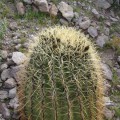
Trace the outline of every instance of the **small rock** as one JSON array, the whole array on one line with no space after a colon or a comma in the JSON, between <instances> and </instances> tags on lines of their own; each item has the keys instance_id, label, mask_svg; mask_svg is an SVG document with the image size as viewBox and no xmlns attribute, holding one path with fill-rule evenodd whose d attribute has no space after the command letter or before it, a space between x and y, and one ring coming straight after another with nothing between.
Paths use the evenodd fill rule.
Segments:
<instances>
[{"instance_id":1,"label":"small rock","mask_svg":"<svg viewBox=\"0 0 120 120\"><path fill-rule=\"evenodd\" d=\"M104 74L106 79L111 80L112 80L113 75L111 69L110 71L110 67L106 64L102 63L102 67L103 71Z\"/></svg>"},{"instance_id":2,"label":"small rock","mask_svg":"<svg viewBox=\"0 0 120 120\"><path fill-rule=\"evenodd\" d=\"M10 119L10 112L5 103L0 103L0 112L3 116L5 119Z\"/></svg>"},{"instance_id":3,"label":"small rock","mask_svg":"<svg viewBox=\"0 0 120 120\"><path fill-rule=\"evenodd\" d=\"M25 8L22 2L18 2L16 5L17 10L19 15L24 15L25 13Z\"/></svg>"},{"instance_id":4,"label":"small rock","mask_svg":"<svg viewBox=\"0 0 120 120\"><path fill-rule=\"evenodd\" d=\"M97 6L104 9L107 9L112 6L106 1L108 0L97 0L96 3Z\"/></svg>"},{"instance_id":5,"label":"small rock","mask_svg":"<svg viewBox=\"0 0 120 120\"><path fill-rule=\"evenodd\" d=\"M119 91L120 89L120 85L118 85L116 86Z\"/></svg>"},{"instance_id":6,"label":"small rock","mask_svg":"<svg viewBox=\"0 0 120 120\"><path fill-rule=\"evenodd\" d=\"M107 120L113 120L114 115L115 113L111 110L107 109L109 108L104 108L104 112L103 112L105 117L106 117Z\"/></svg>"},{"instance_id":7,"label":"small rock","mask_svg":"<svg viewBox=\"0 0 120 120\"><path fill-rule=\"evenodd\" d=\"M74 16L73 9L71 6L66 3L62 1L62 2L59 3L58 8L60 12L61 12L63 17L67 19L69 21L71 21Z\"/></svg>"},{"instance_id":8,"label":"small rock","mask_svg":"<svg viewBox=\"0 0 120 120\"><path fill-rule=\"evenodd\" d=\"M6 59L8 55L8 52L4 50L2 50L1 53L1 57L4 59Z\"/></svg>"},{"instance_id":9,"label":"small rock","mask_svg":"<svg viewBox=\"0 0 120 120\"><path fill-rule=\"evenodd\" d=\"M111 26L111 23L107 21L104 23L108 26Z\"/></svg>"},{"instance_id":10,"label":"small rock","mask_svg":"<svg viewBox=\"0 0 120 120\"><path fill-rule=\"evenodd\" d=\"M12 22L9 24L9 28L12 30L16 30L18 27L17 23L16 22Z\"/></svg>"},{"instance_id":11,"label":"small rock","mask_svg":"<svg viewBox=\"0 0 120 120\"><path fill-rule=\"evenodd\" d=\"M16 48L14 49L19 50L22 45L20 44L19 44L14 47Z\"/></svg>"},{"instance_id":12,"label":"small rock","mask_svg":"<svg viewBox=\"0 0 120 120\"><path fill-rule=\"evenodd\" d=\"M109 97L104 97L105 106L113 106L114 104L110 99Z\"/></svg>"},{"instance_id":13,"label":"small rock","mask_svg":"<svg viewBox=\"0 0 120 120\"><path fill-rule=\"evenodd\" d=\"M7 69L8 65L5 63L0 66L0 70L2 71L6 69Z\"/></svg>"},{"instance_id":14,"label":"small rock","mask_svg":"<svg viewBox=\"0 0 120 120\"><path fill-rule=\"evenodd\" d=\"M93 13L95 17L99 19L100 17L100 15L96 9L92 9L92 13Z\"/></svg>"},{"instance_id":15,"label":"small rock","mask_svg":"<svg viewBox=\"0 0 120 120\"><path fill-rule=\"evenodd\" d=\"M117 75L120 79L120 69L117 69L116 71L117 73Z\"/></svg>"},{"instance_id":16,"label":"small rock","mask_svg":"<svg viewBox=\"0 0 120 120\"><path fill-rule=\"evenodd\" d=\"M19 83L23 77L25 72L24 73L25 69L25 66L23 65L18 65L20 66L16 66L11 68L11 74L13 78L17 81L17 84L19 84Z\"/></svg>"},{"instance_id":17,"label":"small rock","mask_svg":"<svg viewBox=\"0 0 120 120\"><path fill-rule=\"evenodd\" d=\"M18 98L16 97L12 99L11 99L9 103L9 106L12 108L17 109L19 105L18 102Z\"/></svg>"},{"instance_id":18,"label":"small rock","mask_svg":"<svg viewBox=\"0 0 120 120\"><path fill-rule=\"evenodd\" d=\"M3 70L3 72L1 74L1 79L4 81L7 79L11 78L11 69L10 68L8 69Z\"/></svg>"},{"instance_id":19,"label":"small rock","mask_svg":"<svg viewBox=\"0 0 120 120\"><path fill-rule=\"evenodd\" d=\"M3 90L0 90L0 100L4 100L4 99L8 98L8 92Z\"/></svg>"},{"instance_id":20,"label":"small rock","mask_svg":"<svg viewBox=\"0 0 120 120\"><path fill-rule=\"evenodd\" d=\"M80 28L84 29L84 30L88 28L89 27L91 22L89 21L91 20L88 20L84 21L80 23L79 24Z\"/></svg>"},{"instance_id":21,"label":"small rock","mask_svg":"<svg viewBox=\"0 0 120 120\"><path fill-rule=\"evenodd\" d=\"M19 52L13 52L12 59L17 65L19 65L23 63L27 60L27 58L23 53Z\"/></svg>"},{"instance_id":22,"label":"small rock","mask_svg":"<svg viewBox=\"0 0 120 120\"><path fill-rule=\"evenodd\" d=\"M96 41L96 44L101 47L103 47L109 39L108 36L104 35L101 35L100 37L99 35Z\"/></svg>"},{"instance_id":23,"label":"small rock","mask_svg":"<svg viewBox=\"0 0 120 120\"><path fill-rule=\"evenodd\" d=\"M7 79L4 83L4 87L9 89L15 87L16 85L15 80L12 78Z\"/></svg>"},{"instance_id":24,"label":"small rock","mask_svg":"<svg viewBox=\"0 0 120 120\"><path fill-rule=\"evenodd\" d=\"M120 63L120 56L118 56L117 61L119 65Z\"/></svg>"},{"instance_id":25,"label":"small rock","mask_svg":"<svg viewBox=\"0 0 120 120\"><path fill-rule=\"evenodd\" d=\"M49 11L50 15L53 16L57 16L58 10L58 9L55 4L51 4Z\"/></svg>"},{"instance_id":26,"label":"small rock","mask_svg":"<svg viewBox=\"0 0 120 120\"><path fill-rule=\"evenodd\" d=\"M17 92L16 88L16 87L10 90L9 91L9 96L8 94L9 98L14 98L16 95L16 90Z\"/></svg>"},{"instance_id":27,"label":"small rock","mask_svg":"<svg viewBox=\"0 0 120 120\"><path fill-rule=\"evenodd\" d=\"M98 36L98 33L96 28L91 26L88 28L88 33L94 38Z\"/></svg>"},{"instance_id":28,"label":"small rock","mask_svg":"<svg viewBox=\"0 0 120 120\"><path fill-rule=\"evenodd\" d=\"M37 7L38 5L38 7L41 12L49 12L49 8L48 5L47 0L34 0L33 2Z\"/></svg>"},{"instance_id":29,"label":"small rock","mask_svg":"<svg viewBox=\"0 0 120 120\"><path fill-rule=\"evenodd\" d=\"M68 26L69 22L68 24L68 20L67 22L66 20L61 18L60 21L61 24L67 26Z\"/></svg>"},{"instance_id":30,"label":"small rock","mask_svg":"<svg viewBox=\"0 0 120 120\"><path fill-rule=\"evenodd\" d=\"M118 20L116 18L110 17L110 18L113 22L117 22Z\"/></svg>"},{"instance_id":31,"label":"small rock","mask_svg":"<svg viewBox=\"0 0 120 120\"><path fill-rule=\"evenodd\" d=\"M32 0L24 0L22 1L28 4L32 4Z\"/></svg>"},{"instance_id":32,"label":"small rock","mask_svg":"<svg viewBox=\"0 0 120 120\"><path fill-rule=\"evenodd\" d=\"M105 27L104 30L105 35L109 36L110 30L109 28Z\"/></svg>"}]
</instances>

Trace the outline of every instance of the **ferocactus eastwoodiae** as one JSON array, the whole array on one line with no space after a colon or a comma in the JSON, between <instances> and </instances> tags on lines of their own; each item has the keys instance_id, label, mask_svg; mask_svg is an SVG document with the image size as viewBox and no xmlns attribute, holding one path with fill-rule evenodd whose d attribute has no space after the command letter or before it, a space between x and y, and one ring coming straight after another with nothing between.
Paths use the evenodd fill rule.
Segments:
<instances>
[{"instance_id":1,"label":"ferocactus eastwoodiae","mask_svg":"<svg viewBox=\"0 0 120 120\"><path fill-rule=\"evenodd\" d=\"M52 27L48 28L40 33L38 39L36 39L36 43L30 54L30 59L27 64L26 72L26 76L20 86L21 91L19 96L21 104L20 106L21 112L21 120L26 120L24 119L33 120L103 120L103 79L102 71L101 70L100 59L98 55L94 46L83 33L77 31L73 28L55 26L57 27Z\"/></svg>"}]
</instances>

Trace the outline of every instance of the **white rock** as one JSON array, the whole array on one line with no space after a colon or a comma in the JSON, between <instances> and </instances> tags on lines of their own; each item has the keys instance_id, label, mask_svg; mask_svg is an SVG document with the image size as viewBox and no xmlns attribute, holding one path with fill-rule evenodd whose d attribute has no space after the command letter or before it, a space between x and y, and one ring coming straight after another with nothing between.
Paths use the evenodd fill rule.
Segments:
<instances>
[{"instance_id":1,"label":"white rock","mask_svg":"<svg viewBox=\"0 0 120 120\"><path fill-rule=\"evenodd\" d=\"M12 59L17 65L19 65L23 63L27 60L27 58L23 53L19 52L13 52Z\"/></svg>"},{"instance_id":2,"label":"white rock","mask_svg":"<svg viewBox=\"0 0 120 120\"><path fill-rule=\"evenodd\" d=\"M96 28L91 26L88 28L88 32L90 35L91 36L94 38L98 36L98 33Z\"/></svg>"},{"instance_id":3,"label":"white rock","mask_svg":"<svg viewBox=\"0 0 120 120\"><path fill-rule=\"evenodd\" d=\"M47 0L34 0L33 2L37 7L38 5L38 7L41 12L49 12L49 8L48 5Z\"/></svg>"},{"instance_id":4,"label":"white rock","mask_svg":"<svg viewBox=\"0 0 120 120\"><path fill-rule=\"evenodd\" d=\"M99 35L96 41L96 44L101 47L103 47L109 39L109 37L105 35L101 35L100 37Z\"/></svg>"},{"instance_id":5,"label":"white rock","mask_svg":"<svg viewBox=\"0 0 120 120\"><path fill-rule=\"evenodd\" d=\"M16 30L18 26L16 22L12 22L9 24L9 28L12 30Z\"/></svg>"},{"instance_id":6,"label":"white rock","mask_svg":"<svg viewBox=\"0 0 120 120\"><path fill-rule=\"evenodd\" d=\"M66 3L62 1L62 2L59 3L58 8L60 12L61 12L63 17L67 19L68 21L72 21L70 20L74 17L73 8L71 6Z\"/></svg>"},{"instance_id":7,"label":"white rock","mask_svg":"<svg viewBox=\"0 0 120 120\"><path fill-rule=\"evenodd\" d=\"M104 74L106 79L111 80L112 80L113 75L111 69L110 71L110 67L106 64L102 63L102 67L103 71Z\"/></svg>"},{"instance_id":8,"label":"white rock","mask_svg":"<svg viewBox=\"0 0 120 120\"><path fill-rule=\"evenodd\" d=\"M91 21L89 20L84 21L79 23L80 28L84 29L84 30L88 28L90 25Z\"/></svg>"}]
</instances>

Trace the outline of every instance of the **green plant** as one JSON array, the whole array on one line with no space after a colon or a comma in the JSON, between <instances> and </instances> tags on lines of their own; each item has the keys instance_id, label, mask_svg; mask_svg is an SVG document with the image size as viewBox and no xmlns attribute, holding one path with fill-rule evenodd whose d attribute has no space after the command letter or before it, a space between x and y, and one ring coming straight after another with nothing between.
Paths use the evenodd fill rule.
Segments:
<instances>
[{"instance_id":1,"label":"green plant","mask_svg":"<svg viewBox=\"0 0 120 120\"><path fill-rule=\"evenodd\" d=\"M2 46L2 40L5 33L7 29L7 23L6 19L2 19L1 21L0 19L0 50Z\"/></svg>"},{"instance_id":2,"label":"green plant","mask_svg":"<svg viewBox=\"0 0 120 120\"><path fill-rule=\"evenodd\" d=\"M8 6L7 8L6 4L3 3L5 2L0 1L0 19L6 17L8 15L9 11Z\"/></svg>"},{"instance_id":3,"label":"green plant","mask_svg":"<svg viewBox=\"0 0 120 120\"><path fill-rule=\"evenodd\" d=\"M116 54L120 55L120 37L114 36L113 36L112 40L107 43L106 46L106 47L113 48L115 51L116 49Z\"/></svg>"},{"instance_id":4,"label":"green plant","mask_svg":"<svg viewBox=\"0 0 120 120\"><path fill-rule=\"evenodd\" d=\"M101 69L99 56L97 54L93 44L87 39L83 33L79 32L72 28L62 27L56 26L58 27L49 28L41 32L39 36L36 39L36 43L32 45L29 53L30 59L26 64L26 68L24 77L21 83L20 82L20 87L18 93L20 102L21 120L27 119L32 120L103 120L103 79Z\"/></svg>"}]
</instances>

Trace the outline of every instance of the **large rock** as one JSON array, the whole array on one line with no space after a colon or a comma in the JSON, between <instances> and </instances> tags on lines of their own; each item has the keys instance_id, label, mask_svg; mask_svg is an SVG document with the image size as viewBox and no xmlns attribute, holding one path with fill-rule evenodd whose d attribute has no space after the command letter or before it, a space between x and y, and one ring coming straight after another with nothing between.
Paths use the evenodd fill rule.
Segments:
<instances>
[{"instance_id":1,"label":"large rock","mask_svg":"<svg viewBox=\"0 0 120 120\"><path fill-rule=\"evenodd\" d=\"M109 37L105 35L101 35L100 37L99 35L96 41L96 44L101 47L103 47L106 43L107 41L108 43Z\"/></svg>"},{"instance_id":2,"label":"large rock","mask_svg":"<svg viewBox=\"0 0 120 120\"><path fill-rule=\"evenodd\" d=\"M4 118L8 120L9 119L10 120L10 112L5 103L0 103L0 112L3 116Z\"/></svg>"},{"instance_id":3,"label":"large rock","mask_svg":"<svg viewBox=\"0 0 120 120\"><path fill-rule=\"evenodd\" d=\"M70 20L74 17L73 8L71 6L66 3L62 1L62 2L59 3L58 8L60 12L61 12L63 17L67 19L68 21L72 21Z\"/></svg>"},{"instance_id":4,"label":"large rock","mask_svg":"<svg viewBox=\"0 0 120 120\"><path fill-rule=\"evenodd\" d=\"M90 35L91 36L94 38L98 36L98 33L96 28L91 26L88 28L88 32Z\"/></svg>"},{"instance_id":5,"label":"large rock","mask_svg":"<svg viewBox=\"0 0 120 120\"><path fill-rule=\"evenodd\" d=\"M2 81L6 81L4 80L11 78L11 69L10 68L8 69L3 70L2 74L1 72L1 77Z\"/></svg>"},{"instance_id":6,"label":"large rock","mask_svg":"<svg viewBox=\"0 0 120 120\"><path fill-rule=\"evenodd\" d=\"M79 23L80 28L84 29L84 30L88 28L90 25L91 21L89 20L84 21Z\"/></svg>"},{"instance_id":7,"label":"large rock","mask_svg":"<svg viewBox=\"0 0 120 120\"><path fill-rule=\"evenodd\" d=\"M33 2L37 7L38 5L38 7L41 12L49 12L49 8L48 5L47 0L34 0Z\"/></svg>"},{"instance_id":8,"label":"large rock","mask_svg":"<svg viewBox=\"0 0 120 120\"><path fill-rule=\"evenodd\" d=\"M27 58L23 53L19 52L13 52L12 59L17 65L19 65L25 62Z\"/></svg>"},{"instance_id":9,"label":"large rock","mask_svg":"<svg viewBox=\"0 0 120 120\"><path fill-rule=\"evenodd\" d=\"M106 9L107 9L111 6L109 2L106 1L108 0L97 0L96 5L101 8Z\"/></svg>"},{"instance_id":10,"label":"large rock","mask_svg":"<svg viewBox=\"0 0 120 120\"><path fill-rule=\"evenodd\" d=\"M4 99L8 98L8 92L3 90L0 90L0 100L4 100Z\"/></svg>"},{"instance_id":11,"label":"large rock","mask_svg":"<svg viewBox=\"0 0 120 120\"><path fill-rule=\"evenodd\" d=\"M4 82L4 87L9 89L15 87L16 85L16 83L14 79L12 78L9 79Z\"/></svg>"},{"instance_id":12,"label":"large rock","mask_svg":"<svg viewBox=\"0 0 120 120\"><path fill-rule=\"evenodd\" d=\"M103 71L104 74L106 79L111 80L112 80L113 75L111 70L109 66L106 64L102 63L102 67Z\"/></svg>"},{"instance_id":13,"label":"large rock","mask_svg":"<svg viewBox=\"0 0 120 120\"><path fill-rule=\"evenodd\" d=\"M24 15L25 13L25 8L22 2L18 2L16 5L17 10L19 15Z\"/></svg>"}]
</instances>

